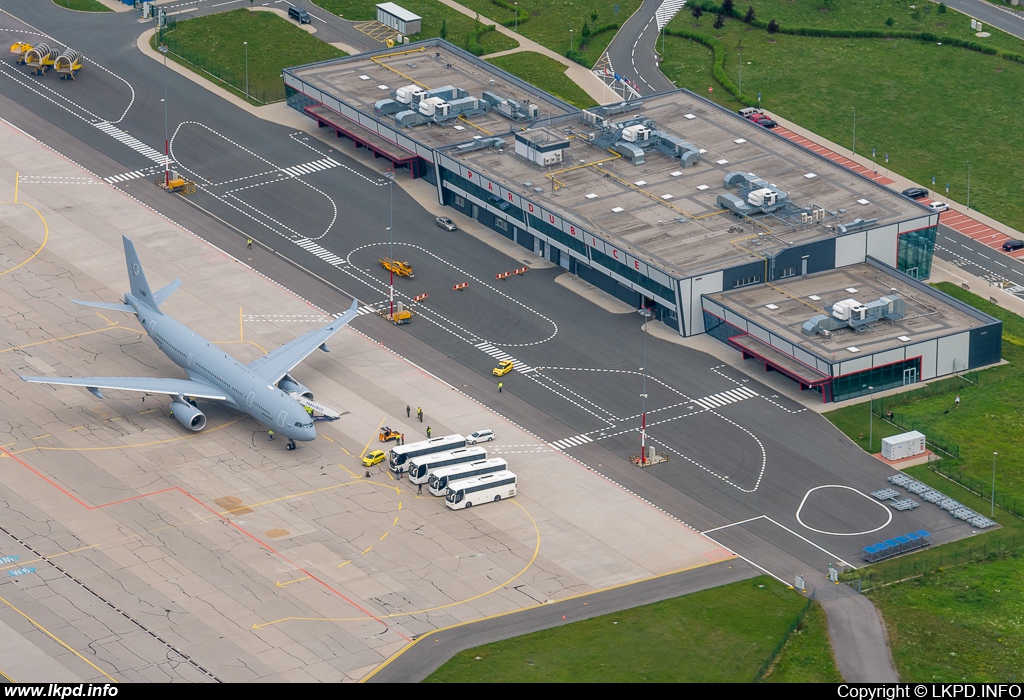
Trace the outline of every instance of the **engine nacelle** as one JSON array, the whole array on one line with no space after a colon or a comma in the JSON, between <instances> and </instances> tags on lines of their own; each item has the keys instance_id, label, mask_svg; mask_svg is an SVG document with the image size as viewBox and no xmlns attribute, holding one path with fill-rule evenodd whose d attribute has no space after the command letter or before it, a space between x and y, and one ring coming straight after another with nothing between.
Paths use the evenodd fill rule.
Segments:
<instances>
[{"instance_id":1,"label":"engine nacelle","mask_svg":"<svg viewBox=\"0 0 1024 700\"><path fill-rule=\"evenodd\" d=\"M314 396L310 389L304 385L296 381L287 374L278 383L278 387L286 393L293 394L297 394L309 400L313 400Z\"/></svg>"},{"instance_id":2,"label":"engine nacelle","mask_svg":"<svg viewBox=\"0 0 1024 700\"><path fill-rule=\"evenodd\" d=\"M170 408L172 416L185 427L192 431L200 431L204 429L207 421L205 415L197 408L189 404L177 401L173 401Z\"/></svg>"}]
</instances>

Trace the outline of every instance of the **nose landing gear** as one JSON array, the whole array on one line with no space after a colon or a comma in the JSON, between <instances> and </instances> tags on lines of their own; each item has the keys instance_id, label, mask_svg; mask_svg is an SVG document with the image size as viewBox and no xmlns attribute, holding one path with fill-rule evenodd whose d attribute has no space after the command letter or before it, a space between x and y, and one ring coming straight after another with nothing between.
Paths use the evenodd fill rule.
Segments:
<instances>
[{"instance_id":1,"label":"nose landing gear","mask_svg":"<svg viewBox=\"0 0 1024 700\"><path fill-rule=\"evenodd\" d=\"M294 450L296 449L296 445L294 441L295 440L289 440L288 444L286 445L286 449L289 450Z\"/></svg>"}]
</instances>

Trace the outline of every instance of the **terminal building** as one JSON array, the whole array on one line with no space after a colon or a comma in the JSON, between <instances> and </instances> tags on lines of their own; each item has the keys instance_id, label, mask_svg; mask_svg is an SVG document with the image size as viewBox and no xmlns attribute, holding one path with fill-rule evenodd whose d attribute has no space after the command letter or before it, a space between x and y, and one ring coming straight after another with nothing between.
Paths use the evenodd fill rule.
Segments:
<instances>
[{"instance_id":1,"label":"terminal building","mask_svg":"<svg viewBox=\"0 0 1024 700\"><path fill-rule=\"evenodd\" d=\"M284 70L289 104L324 126L436 187L438 201L637 308L643 307L682 336L708 333L830 402L996 363L1001 351L1001 323L927 286L938 224L938 214L684 89L583 111L439 39Z\"/></svg>"}]
</instances>

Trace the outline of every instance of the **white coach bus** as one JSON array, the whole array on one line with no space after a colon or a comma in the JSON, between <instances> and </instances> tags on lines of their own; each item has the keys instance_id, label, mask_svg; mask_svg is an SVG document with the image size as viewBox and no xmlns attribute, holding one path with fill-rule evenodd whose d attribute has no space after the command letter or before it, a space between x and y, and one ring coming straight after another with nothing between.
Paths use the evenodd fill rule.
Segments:
<instances>
[{"instance_id":1,"label":"white coach bus","mask_svg":"<svg viewBox=\"0 0 1024 700\"><path fill-rule=\"evenodd\" d=\"M466 438L458 433L405 445L396 446L390 451L389 460L391 470L398 474L404 471L404 466L407 460L417 457L444 451L448 451L466 446Z\"/></svg>"},{"instance_id":2,"label":"white coach bus","mask_svg":"<svg viewBox=\"0 0 1024 700\"><path fill-rule=\"evenodd\" d=\"M459 464L487 459L487 450L480 447L465 447L449 451L426 455L408 460L406 467L411 482L415 484L426 484L431 473L438 469Z\"/></svg>"},{"instance_id":3,"label":"white coach bus","mask_svg":"<svg viewBox=\"0 0 1024 700\"><path fill-rule=\"evenodd\" d=\"M492 458L436 469L428 478L429 490L432 495L442 497L447 495L449 484L454 482L477 477L507 469L508 465L504 459L498 458Z\"/></svg>"},{"instance_id":4,"label":"white coach bus","mask_svg":"<svg viewBox=\"0 0 1024 700\"><path fill-rule=\"evenodd\" d=\"M446 497L446 506L451 509L468 508L475 505L498 501L504 498L510 498L516 496L517 484L517 478L515 474L509 471L502 471L471 479L461 481L449 488L449 492Z\"/></svg>"}]
</instances>

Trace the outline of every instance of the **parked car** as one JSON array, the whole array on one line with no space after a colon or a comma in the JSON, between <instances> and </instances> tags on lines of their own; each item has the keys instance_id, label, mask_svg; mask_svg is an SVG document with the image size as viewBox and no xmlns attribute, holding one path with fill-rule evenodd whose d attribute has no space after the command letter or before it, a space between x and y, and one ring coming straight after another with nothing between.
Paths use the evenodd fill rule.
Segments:
<instances>
[{"instance_id":1,"label":"parked car","mask_svg":"<svg viewBox=\"0 0 1024 700\"><path fill-rule=\"evenodd\" d=\"M494 433L493 430L487 429L483 429L474 432L466 437L467 444L472 445L487 441L493 441L494 437Z\"/></svg>"},{"instance_id":2,"label":"parked car","mask_svg":"<svg viewBox=\"0 0 1024 700\"><path fill-rule=\"evenodd\" d=\"M1008 240L1002 244L1002 249L1007 252L1024 249L1024 241L1020 240Z\"/></svg>"},{"instance_id":3,"label":"parked car","mask_svg":"<svg viewBox=\"0 0 1024 700\"><path fill-rule=\"evenodd\" d=\"M436 217L435 221L438 226L448 231L453 231L457 230L457 226L449 217L440 216Z\"/></svg>"},{"instance_id":4,"label":"parked car","mask_svg":"<svg viewBox=\"0 0 1024 700\"><path fill-rule=\"evenodd\" d=\"M947 211L949 208L948 204L942 202L934 201L927 204L928 208L934 212L940 212Z\"/></svg>"},{"instance_id":5,"label":"parked car","mask_svg":"<svg viewBox=\"0 0 1024 700\"><path fill-rule=\"evenodd\" d=\"M921 187L912 187L904 190L901 194L906 197L913 199L920 199L928 196L928 190Z\"/></svg>"},{"instance_id":6,"label":"parked car","mask_svg":"<svg viewBox=\"0 0 1024 700\"><path fill-rule=\"evenodd\" d=\"M762 113L758 113L749 116L748 119L757 124L766 128L773 128L777 126L777 123Z\"/></svg>"},{"instance_id":7,"label":"parked car","mask_svg":"<svg viewBox=\"0 0 1024 700\"><path fill-rule=\"evenodd\" d=\"M288 11L288 16L302 24L311 24L312 19L307 11L291 6Z\"/></svg>"},{"instance_id":8,"label":"parked car","mask_svg":"<svg viewBox=\"0 0 1024 700\"><path fill-rule=\"evenodd\" d=\"M380 450L376 450L371 452L361 459L364 467L369 467L377 464L383 461L386 457L386 453Z\"/></svg>"},{"instance_id":9,"label":"parked car","mask_svg":"<svg viewBox=\"0 0 1024 700\"><path fill-rule=\"evenodd\" d=\"M738 110L738 114L743 117L748 119L752 116L756 114L763 114L763 111L761 109L753 107L746 107Z\"/></svg>"}]
</instances>

